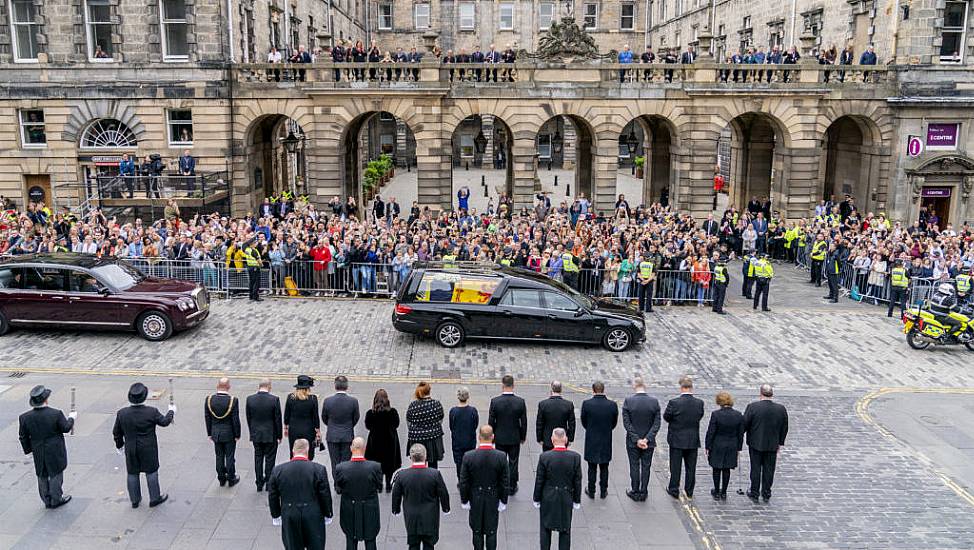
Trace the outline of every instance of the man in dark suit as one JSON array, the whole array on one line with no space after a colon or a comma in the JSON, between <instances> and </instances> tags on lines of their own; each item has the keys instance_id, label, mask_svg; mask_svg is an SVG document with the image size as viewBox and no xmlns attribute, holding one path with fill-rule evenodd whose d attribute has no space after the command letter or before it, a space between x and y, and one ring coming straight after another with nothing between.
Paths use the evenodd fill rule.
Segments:
<instances>
[{"instance_id":1,"label":"man in dark suit","mask_svg":"<svg viewBox=\"0 0 974 550\"><path fill-rule=\"evenodd\" d=\"M340 525L346 537L346 550L357 550L359 541L363 541L366 550L376 550L376 539L380 529L380 512L378 495L382 490L383 474L379 462L366 460L365 456L366 444L364 438L356 437L350 444L351 460L338 464L333 473L336 493L341 496L340 513Z\"/></svg>"},{"instance_id":2,"label":"man in dark suit","mask_svg":"<svg viewBox=\"0 0 974 550\"><path fill-rule=\"evenodd\" d=\"M763 384L760 388L760 400L749 404L744 412L744 426L750 458L750 487L747 494L749 498L756 501L760 495L767 502L770 498L779 447L784 446L788 430L788 415L785 407L772 401L774 389L768 384Z\"/></svg>"},{"instance_id":3,"label":"man in dark suit","mask_svg":"<svg viewBox=\"0 0 974 550\"><path fill-rule=\"evenodd\" d=\"M123 447L126 461L128 494L133 508L138 508L141 501L140 473L145 473L150 497L149 507L154 507L168 500L168 495L160 492L158 473L159 468L158 447L156 435L156 427L166 427L172 423L177 407L171 404L166 415L162 415L157 408L144 405L148 392L147 386L137 382L130 387L128 398L131 405L118 411L113 429L113 436L116 448L121 455Z\"/></svg>"},{"instance_id":4,"label":"man in dark suit","mask_svg":"<svg viewBox=\"0 0 974 550\"><path fill-rule=\"evenodd\" d=\"M625 399L622 412L624 428L626 432L626 447L629 463L631 489L626 492L627 496L635 501L645 501L648 496L648 485L652 460L656 445L656 436L660 427L660 407L656 398L647 394L644 382L641 377L636 377L633 381L634 394Z\"/></svg>"},{"instance_id":5,"label":"man in dark suit","mask_svg":"<svg viewBox=\"0 0 974 550\"><path fill-rule=\"evenodd\" d=\"M667 493L674 498L679 498L679 489L681 474L681 467L685 467L685 475L684 490L687 497L692 499L695 482L695 472L698 450L700 446L699 426L704 413L704 402L692 395L693 385L689 376L685 376L680 379L680 396L669 401L662 418L669 424L667 438L669 448L670 476Z\"/></svg>"},{"instance_id":6,"label":"man in dark suit","mask_svg":"<svg viewBox=\"0 0 974 550\"><path fill-rule=\"evenodd\" d=\"M63 434L70 432L74 425L77 413L72 411L66 418L62 411L48 406L48 401L51 391L42 385L38 385L31 389L29 402L32 409L19 417L19 438L25 455L32 454L37 478L40 497L48 509L58 508L70 501L72 496L62 494L63 472L67 466L67 454Z\"/></svg>"},{"instance_id":7,"label":"man in dark suit","mask_svg":"<svg viewBox=\"0 0 974 550\"><path fill-rule=\"evenodd\" d=\"M225 376L218 381L216 393L208 396L205 401L204 414L207 435L214 444L217 476L220 486L228 484L231 488L241 480L235 473L235 447L241 433L239 406L236 399L229 394L230 382Z\"/></svg>"},{"instance_id":8,"label":"man in dark suit","mask_svg":"<svg viewBox=\"0 0 974 550\"><path fill-rule=\"evenodd\" d=\"M327 471L325 467L308 459L309 443L304 439L297 439L292 449L293 456L291 460L275 467L267 483L269 506L273 524L282 527L282 537L283 545L286 550L324 550L326 539L325 526L331 524L333 512Z\"/></svg>"},{"instance_id":9,"label":"man in dark suit","mask_svg":"<svg viewBox=\"0 0 974 550\"><path fill-rule=\"evenodd\" d=\"M480 426L478 437L478 447L464 455L458 476L462 509L469 510L469 525L473 534L473 546L475 550L495 550L497 546L497 533L499 522L499 512L506 509L509 484L509 469L507 457L493 446L494 432L490 425Z\"/></svg>"},{"instance_id":10,"label":"man in dark suit","mask_svg":"<svg viewBox=\"0 0 974 550\"><path fill-rule=\"evenodd\" d=\"M519 476L518 465L520 447L526 439L528 425L527 421L526 406L524 399L514 394L514 377L510 375L503 375L502 380L502 394L491 399L489 408L488 423L494 432L494 441L496 449L506 453L509 467L509 495L517 493Z\"/></svg>"},{"instance_id":11,"label":"man in dark suit","mask_svg":"<svg viewBox=\"0 0 974 550\"><path fill-rule=\"evenodd\" d=\"M258 392L248 397L246 403L246 419L251 440L254 447L255 471L257 491L262 491L276 463L277 448L283 436L282 429L282 412L279 398L271 393L271 380L266 378L260 381Z\"/></svg>"},{"instance_id":12,"label":"man in dark suit","mask_svg":"<svg viewBox=\"0 0 974 550\"><path fill-rule=\"evenodd\" d=\"M714 219L713 214L708 214L707 218L703 225L703 229L708 236L716 236L719 231L719 223Z\"/></svg>"},{"instance_id":13,"label":"man in dark suit","mask_svg":"<svg viewBox=\"0 0 974 550\"><path fill-rule=\"evenodd\" d=\"M338 375L334 382L335 394L323 400L321 417L324 425L328 427L325 439L327 445L332 467L332 475L334 476L337 464L347 461L351 458L350 444L354 438L354 428L360 418L359 405L357 399L348 395L348 378L342 375Z\"/></svg>"},{"instance_id":14,"label":"man in dark suit","mask_svg":"<svg viewBox=\"0 0 974 550\"><path fill-rule=\"evenodd\" d=\"M439 539L440 509L445 514L449 514L450 510L449 494L441 474L437 469L427 467L427 454L424 446L418 443L411 446L409 450L411 466L396 473L393 483L392 502L392 515L404 514L404 521L407 534L407 542L409 550L432 550Z\"/></svg>"},{"instance_id":15,"label":"man in dark suit","mask_svg":"<svg viewBox=\"0 0 974 550\"><path fill-rule=\"evenodd\" d=\"M551 434L552 449L541 454L537 468L533 502L535 508L540 508L540 550L549 550L551 545L552 531L559 532L558 550L570 550L572 512L580 508L582 474L581 469L581 458L578 453L567 449L568 439L566 431L562 428L555 428Z\"/></svg>"},{"instance_id":16,"label":"man in dark suit","mask_svg":"<svg viewBox=\"0 0 974 550\"><path fill-rule=\"evenodd\" d=\"M574 406L572 402L562 397L562 384L554 380L551 384L551 393L550 397L539 402L536 423L536 439L542 446L543 451L552 450L551 435L555 428L562 428L566 430L568 444L574 441L575 429L575 421Z\"/></svg>"},{"instance_id":17,"label":"man in dark suit","mask_svg":"<svg viewBox=\"0 0 974 550\"><path fill-rule=\"evenodd\" d=\"M584 458L588 465L588 471L586 495L590 498L595 498L596 472L600 472L600 498L605 499L607 495L608 483L608 467L612 457L612 432L618 423L618 404L606 397L604 385L601 381L597 381L592 384L593 397L584 401L581 408L580 420L585 431L585 443Z\"/></svg>"}]
</instances>

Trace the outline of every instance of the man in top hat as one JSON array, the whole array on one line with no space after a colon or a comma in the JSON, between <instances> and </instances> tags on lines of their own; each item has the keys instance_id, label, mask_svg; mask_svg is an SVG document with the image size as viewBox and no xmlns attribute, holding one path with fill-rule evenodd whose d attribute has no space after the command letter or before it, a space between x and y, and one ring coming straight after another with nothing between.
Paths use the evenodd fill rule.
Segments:
<instances>
[{"instance_id":1,"label":"man in top hat","mask_svg":"<svg viewBox=\"0 0 974 550\"><path fill-rule=\"evenodd\" d=\"M33 455L40 497L48 509L60 507L71 500L71 496L62 494L63 473L67 465L67 455L63 434L71 431L78 413L70 412L66 418L62 411L48 406L48 399L52 391L39 384L31 390L29 402L32 409L19 417L19 437L24 453Z\"/></svg>"},{"instance_id":2,"label":"man in top hat","mask_svg":"<svg viewBox=\"0 0 974 550\"><path fill-rule=\"evenodd\" d=\"M392 515L398 515L404 511L404 519L407 535L408 550L432 550L439 539L440 509L447 515L450 511L449 494L441 474L437 469L427 467L427 451L422 444L416 443L409 448L411 466L396 473L393 483L392 502Z\"/></svg>"},{"instance_id":3,"label":"man in top hat","mask_svg":"<svg viewBox=\"0 0 974 550\"><path fill-rule=\"evenodd\" d=\"M351 459L338 465L333 473L336 493L341 495L340 516L340 525L346 537L346 550L357 550L359 541L363 541L367 550L376 550L376 539L380 529L380 512L378 495L382 490L383 475L381 465L377 462L366 460L365 456L366 444L362 437L355 437L350 444Z\"/></svg>"},{"instance_id":4,"label":"man in top hat","mask_svg":"<svg viewBox=\"0 0 974 550\"><path fill-rule=\"evenodd\" d=\"M223 377L218 381L216 393L208 396L205 401L204 414L207 435L214 444L216 459L216 469L220 487L228 484L231 488L241 480L235 473L235 446L241 435L239 408L236 398L229 394L230 386L229 378Z\"/></svg>"},{"instance_id":5,"label":"man in top hat","mask_svg":"<svg viewBox=\"0 0 974 550\"><path fill-rule=\"evenodd\" d=\"M332 467L332 475L335 476L337 464L350 460L350 445L354 438L354 428L360 418L360 412L358 400L348 394L348 378L340 374L334 381L335 394L323 400L321 416L323 424L327 427L325 438Z\"/></svg>"},{"instance_id":6,"label":"man in top hat","mask_svg":"<svg viewBox=\"0 0 974 550\"><path fill-rule=\"evenodd\" d=\"M541 550L548 550L551 545L552 531L559 532L558 550L570 550L572 511L580 508L582 474L581 469L581 455L567 449L568 439L566 431L562 428L556 428L552 433L551 439L553 448L541 454L537 469L533 501L535 507L540 509L541 535L540 533Z\"/></svg>"},{"instance_id":7,"label":"man in top hat","mask_svg":"<svg viewBox=\"0 0 974 550\"><path fill-rule=\"evenodd\" d=\"M269 506L273 524L282 526L282 540L285 550L323 550L326 542L325 526L331 524L333 511L326 467L308 459L310 443L304 438L295 441L292 450L292 459L275 467L267 483Z\"/></svg>"},{"instance_id":8,"label":"man in top hat","mask_svg":"<svg viewBox=\"0 0 974 550\"><path fill-rule=\"evenodd\" d=\"M277 448L282 438L282 416L280 399L271 393L271 381L267 377L260 381L257 393L249 396L246 401L245 412L251 441L254 447L256 485L258 492L262 491L276 463Z\"/></svg>"},{"instance_id":9,"label":"man in top hat","mask_svg":"<svg viewBox=\"0 0 974 550\"><path fill-rule=\"evenodd\" d=\"M127 488L133 508L138 508L142 497L140 482L140 474L145 472L150 498L149 507L154 507L168 500L168 495L160 492L158 473L159 468L158 447L156 436L156 426L165 427L172 423L176 409L175 405L171 404L166 415L162 415L157 408L145 405L148 392L147 386L137 382L130 387L128 398L131 405L118 411L113 429L113 435L116 447L121 455L123 447L126 461L127 479Z\"/></svg>"},{"instance_id":10,"label":"man in top hat","mask_svg":"<svg viewBox=\"0 0 974 550\"><path fill-rule=\"evenodd\" d=\"M464 455L458 476L461 502L461 507L469 511L469 525L473 534L473 546L475 550L495 550L497 546L497 533L499 521L499 512L505 510L508 498L509 478L509 468L507 456L502 452L494 448L494 430L489 424L480 427L478 434L478 447Z\"/></svg>"}]
</instances>

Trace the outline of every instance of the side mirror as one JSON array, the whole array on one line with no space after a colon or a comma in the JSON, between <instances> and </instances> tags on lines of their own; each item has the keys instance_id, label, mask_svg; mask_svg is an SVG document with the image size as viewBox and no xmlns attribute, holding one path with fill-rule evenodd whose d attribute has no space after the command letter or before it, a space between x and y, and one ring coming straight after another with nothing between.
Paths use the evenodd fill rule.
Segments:
<instances>
[{"instance_id":1,"label":"side mirror","mask_svg":"<svg viewBox=\"0 0 974 550\"><path fill-rule=\"evenodd\" d=\"M112 294L111 290L109 288L105 287L100 287L98 291L98 293L104 296L108 296Z\"/></svg>"},{"instance_id":2,"label":"side mirror","mask_svg":"<svg viewBox=\"0 0 974 550\"><path fill-rule=\"evenodd\" d=\"M586 312L586 310L582 308L580 308L575 311L574 315L576 318L579 317L583 316Z\"/></svg>"}]
</instances>

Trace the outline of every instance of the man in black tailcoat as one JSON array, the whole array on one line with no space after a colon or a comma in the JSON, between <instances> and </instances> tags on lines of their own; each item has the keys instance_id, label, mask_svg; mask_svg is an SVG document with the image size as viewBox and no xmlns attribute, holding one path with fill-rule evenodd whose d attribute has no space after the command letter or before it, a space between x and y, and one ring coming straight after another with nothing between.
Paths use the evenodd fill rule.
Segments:
<instances>
[{"instance_id":1,"label":"man in black tailcoat","mask_svg":"<svg viewBox=\"0 0 974 550\"><path fill-rule=\"evenodd\" d=\"M241 434L241 429L238 400L229 394L230 382L228 378L224 377L218 381L216 393L208 396L205 401L204 414L207 435L214 445L217 475L220 486L228 484L231 488L241 480L235 473L235 448Z\"/></svg>"},{"instance_id":2,"label":"man in black tailcoat","mask_svg":"<svg viewBox=\"0 0 974 550\"><path fill-rule=\"evenodd\" d=\"M118 411L113 429L113 436L116 448L121 455L123 447L126 461L128 494L133 508L139 508L142 496L140 482L140 474L145 473L150 497L149 507L154 507L168 500L168 495L160 492L158 472L159 468L158 444L156 436L156 427L166 427L172 423L176 409L175 405L171 404L166 415L162 415L157 408L145 405L148 389L144 384L136 382L130 387L128 398L131 405Z\"/></svg>"},{"instance_id":3,"label":"man in black tailcoat","mask_svg":"<svg viewBox=\"0 0 974 550\"><path fill-rule=\"evenodd\" d=\"M440 509L445 514L449 514L450 510L449 494L441 474L437 469L427 467L427 456L425 447L418 443L409 448L411 466L396 473L393 483L392 502L392 515L398 515L403 512L409 550L432 550L439 539Z\"/></svg>"},{"instance_id":4,"label":"man in black tailcoat","mask_svg":"<svg viewBox=\"0 0 974 550\"><path fill-rule=\"evenodd\" d=\"M366 442L362 437L357 437L352 440L350 447L351 456L349 461L338 464L334 472L336 494L341 495L340 512L340 525L346 537L346 550L357 550L359 541L363 540L366 550L376 550L376 539L380 529L380 512L378 495L382 490L383 475L380 463L365 459Z\"/></svg>"},{"instance_id":5,"label":"man in black tailcoat","mask_svg":"<svg viewBox=\"0 0 974 550\"><path fill-rule=\"evenodd\" d=\"M605 394L604 382L598 381L592 384L593 397L584 401L581 408L580 420L585 431L585 441L584 458L588 466L588 472L586 494L589 498L595 499L596 473L600 474L599 486L600 492L600 498L605 499L607 495L608 483L608 467L612 457L612 432L618 423L618 406L615 401L609 400Z\"/></svg>"},{"instance_id":6,"label":"man in black tailcoat","mask_svg":"<svg viewBox=\"0 0 974 550\"><path fill-rule=\"evenodd\" d=\"M566 431L562 428L556 428L552 434L552 450L544 452L539 460L533 497L534 506L540 509L540 550L549 550L551 545L552 531L559 532L558 550L570 550L572 511L580 508L581 488L581 458L579 454L567 449L568 439Z\"/></svg>"},{"instance_id":7,"label":"man in black tailcoat","mask_svg":"<svg viewBox=\"0 0 974 550\"><path fill-rule=\"evenodd\" d=\"M62 494L63 472L67 466L67 453L63 434L71 431L77 416L76 412L70 412L66 418L62 411L48 406L48 400L51 390L39 385L31 389L29 401L32 409L19 417L19 438L24 454L32 454L37 478L40 497L48 509L58 508L70 501L72 496Z\"/></svg>"},{"instance_id":8,"label":"man in black tailcoat","mask_svg":"<svg viewBox=\"0 0 974 550\"><path fill-rule=\"evenodd\" d=\"M494 442L496 449L506 454L509 467L509 495L517 493L519 476L518 463L521 444L525 442L528 428L526 406L524 399L514 394L514 377L510 375L503 375L502 380L502 394L491 399L488 422L494 433Z\"/></svg>"},{"instance_id":9,"label":"man in black tailcoat","mask_svg":"<svg viewBox=\"0 0 974 550\"><path fill-rule=\"evenodd\" d=\"M271 393L271 380L266 378L259 383L258 393L248 396L246 403L246 419L251 440L254 447L256 485L258 493L263 490L276 463L277 448L283 436L281 407L279 398Z\"/></svg>"},{"instance_id":10,"label":"man in black tailcoat","mask_svg":"<svg viewBox=\"0 0 974 550\"><path fill-rule=\"evenodd\" d=\"M509 483L509 469L507 456L493 446L494 432L490 425L480 427L478 435L478 447L464 455L458 476L461 502L464 509L469 510L469 523L473 536L473 546L475 550L495 550L497 546L497 534L500 512L506 509Z\"/></svg>"},{"instance_id":11,"label":"man in black tailcoat","mask_svg":"<svg viewBox=\"0 0 974 550\"><path fill-rule=\"evenodd\" d=\"M574 406L572 402L562 397L562 384L555 380L551 384L551 393L550 397L539 402L536 423L536 439L542 446L543 451L552 450L551 436L554 428L563 428L567 435L567 443L573 442L575 433L575 421Z\"/></svg>"},{"instance_id":12,"label":"man in black tailcoat","mask_svg":"<svg viewBox=\"0 0 974 550\"><path fill-rule=\"evenodd\" d=\"M760 400L749 404L744 412L744 428L747 438L750 460L750 487L747 493L748 497L756 501L760 495L766 502L770 499L778 452L785 442L788 431L788 413L783 405L773 402L773 389L768 383L760 386Z\"/></svg>"},{"instance_id":13,"label":"man in black tailcoat","mask_svg":"<svg viewBox=\"0 0 974 550\"><path fill-rule=\"evenodd\" d=\"M297 439L292 449L293 456L290 461L275 466L267 483L269 506L273 524L281 526L283 546L287 550L323 550L326 542L326 525L330 524L333 513L327 470L323 465L308 460L309 444L306 439Z\"/></svg>"},{"instance_id":14,"label":"man in black tailcoat","mask_svg":"<svg viewBox=\"0 0 974 550\"><path fill-rule=\"evenodd\" d=\"M674 498L679 498L679 489L681 474L681 469L685 467L685 475L684 490L687 497L692 499L695 482L695 471L698 452L700 445L699 426L704 413L704 402L692 395L693 385L689 376L685 376L680 379L680 396L668 401L663 417L668 424L667 442L670 448L669 456L670 476L667 493Z\"/></svg>"}]
</instances>

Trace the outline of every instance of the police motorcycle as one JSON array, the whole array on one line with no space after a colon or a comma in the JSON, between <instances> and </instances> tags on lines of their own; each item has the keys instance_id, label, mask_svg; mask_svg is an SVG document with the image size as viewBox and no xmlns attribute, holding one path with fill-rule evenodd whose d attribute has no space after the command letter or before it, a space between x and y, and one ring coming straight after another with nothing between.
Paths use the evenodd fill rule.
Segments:
<instances>
[{"instance_id":1,"label":"police motorcycle","mask_svg":"<svg viewBox=\"0 0 974 550\"><path fill-rule=\"evenodd\" d=\"M952 284L942 283L931 299L927 301L925 309L919 305L904 312L902 317L903 329L908 344L912 349L925 350L932 344L949 346L964 344L969 351L974 351L974 316L970 305L958 305ZM944 317L949 317L957 321L958 326L951 331L949 325L940 320Z\"/></svg>"}]
</instances>

